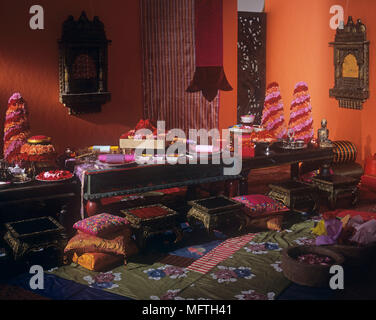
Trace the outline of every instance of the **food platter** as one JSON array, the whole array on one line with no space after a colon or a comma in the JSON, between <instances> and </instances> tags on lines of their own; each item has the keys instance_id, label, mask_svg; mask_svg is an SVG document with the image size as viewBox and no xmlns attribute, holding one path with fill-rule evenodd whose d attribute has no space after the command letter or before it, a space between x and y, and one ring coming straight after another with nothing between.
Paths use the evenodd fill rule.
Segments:
<instances>
[{"instance_id":1,"label":"food platter","mask_svg":"<svg viewBox=\"0 0 376 320\"><path fill-rule=\"evenodd\" d=\"M38 181L46 182L50 182L65 181L70 179L73 177L73 173L70 172L65 170L49 170L51 171L46 171L39 174L34 178Z\"/></svg>"}]
</instances>

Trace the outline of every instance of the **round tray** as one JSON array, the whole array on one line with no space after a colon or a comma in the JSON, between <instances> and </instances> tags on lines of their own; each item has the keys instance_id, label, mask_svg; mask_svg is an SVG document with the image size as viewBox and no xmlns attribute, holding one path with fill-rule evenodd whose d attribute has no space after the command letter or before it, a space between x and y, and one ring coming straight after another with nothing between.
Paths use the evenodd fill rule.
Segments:
<instances>
[{"instance_id":1,"label":"round tray","mask_svg":"<svg viewBox=\"0 0 376 320\"><path fill-rule=\"evenodd\" d=\"M298 246L296 247L290 247L282 251L282 267L284 275L291 281L298 284L313 287L328 287L331 275L329 271L332 265L344 265L344 258L341 254L327 248L312 246ZM335 262L331 265L320 265L314 264L315 265L299 262L296 259L299 255L310 253L331 257Z\"/></svg>"},{"instance_id":2,"label":"round tray","mask_svg":"<svg viewBox=\"0 0 376 320\"><path fill-rule=\"evenodd\" d=\"M283 142L278 142L277 145L279 148L286 150L299 150L307 148L308 145L307 144L301 145L303 146L288 145L284 145Z\"/></svg>"},{"instance_id":3,"label":"round tray","mask_svg":"<svg viewBox=\"0 0 376 320\"><path fill-rule=\"evenodd\" d=\"M43 173L40 174L35 177L35 180L43 182L59 182L68 180L72 179L74 175L70 171L71 176L69 177L63 178L52 180L43 179L43 178L37 176L39 176L43 174Z\"/></svg>"}]
</instances>

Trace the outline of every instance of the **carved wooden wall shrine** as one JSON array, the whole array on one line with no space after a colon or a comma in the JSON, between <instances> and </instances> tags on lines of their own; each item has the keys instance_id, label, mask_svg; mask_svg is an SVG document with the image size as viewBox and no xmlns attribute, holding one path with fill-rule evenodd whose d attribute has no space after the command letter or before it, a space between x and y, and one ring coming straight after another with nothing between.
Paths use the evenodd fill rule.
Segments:
<instances>
[{"instance_id":1,"label":"carved wooden wall shrine","mask_svg":"<svg viewBox=\"0 0 376 320\"><path fill-rule=\"evenodd\" d=\"M238 12L238 77L237 110L238 124L240 121L240 116L250 113L255 115L255 124L260 124L261 120L265 95L266 77L266 13L244 12Z\"/></svg>"},{"instance_id":2,"label":"carved wooden wall shrine","mask_svg":"<svg viewBox=\"0 0 376 320\"><path fill-rule=\"evenodd\" d=\"M334 42L330 42L330 45L334 47L335 84L333 88L329 90L329 97L335 97L339 102L339 106L344 108L357 109L362 109L362 104L369 96L369 42L366 38L366 28L359 18L355 25L350 15L347 22L343 28L337 28Z\"/></svg>"},{"instance_id":3,"label":"carved wooden wall shrine","mask_svg":"<svg viewBox=\"0 0 376 320\"><path fill-rule=\"evenodd\" d=\"M111 41L106 38L104 27L103 23L95 16L92 21L89 20L84 11L76 22L71 15L63 24L62 38L59 41L59 62L60 102L69 108L69 114L76 114L99 112L101 111L101 105L109 101L111 96L107 89L107 53L108 45Z\"/></svg>"}]
</instances>

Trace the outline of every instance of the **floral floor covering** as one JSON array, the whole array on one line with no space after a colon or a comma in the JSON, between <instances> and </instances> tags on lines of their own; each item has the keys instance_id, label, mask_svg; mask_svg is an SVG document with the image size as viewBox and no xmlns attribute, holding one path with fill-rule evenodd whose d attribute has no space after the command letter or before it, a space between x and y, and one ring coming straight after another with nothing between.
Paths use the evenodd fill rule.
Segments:
<instances>
[{"instance_id":1,"label":"floral floor covering","mask_svg":"<svg viewBox=\"0 0 376 320\"><path fill-rule=\"evenodd\" d=\"M166 263L166 255L139 256L135 259L130 259L126 265L118 267L110 271L101 273L89 271L78 265L73 264L61 267L49 272L60 277L126 297L138 300L160 300L173 299L177 300L198 299L232 300L275 299L291 282L284 277L281 267L281 250L292 245L303 245L312 243L311 229L317 219L314 217L302 222L295 223L287 227L282 231L270 231L248 234L220 241L212 241L201 245L189 246L169 253L169 257L178 257L176 265ZM240 244L234 252L230 252L220 257L222 250L216 250L227 241ZM203 272L196 272L191 266L200 259L205 262L216 261ZM185 258L187 263L181 263Z\"/></svg>"}]
</instances>

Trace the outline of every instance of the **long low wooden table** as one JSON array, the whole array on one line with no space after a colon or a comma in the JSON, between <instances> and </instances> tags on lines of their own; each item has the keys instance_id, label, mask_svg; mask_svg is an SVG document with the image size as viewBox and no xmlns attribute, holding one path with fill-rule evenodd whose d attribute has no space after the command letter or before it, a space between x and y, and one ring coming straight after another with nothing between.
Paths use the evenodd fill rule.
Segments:
<instances>
[{"instance_id":1,"label":"long low wooden table","mask_svg":"<svg viewBox=\"0 0 376 320\"><path fill-rule=\"evenodd\" d=\"M178 164L134 165L124 168L114 168L94 170L87 170L82 178L83 188L83 198L91 208L95 208L101 199L111 197L141 193L156 190L187 186L190 194L194 196L194 188L199 185L224 181L226 184L226 188L236 194L248 194L248 176L252 169L256 169L287 164L291 164L291 176L293 179L297 177L299 172L299 163L304 162L320 162L330 164L333 159L333 152L331 148L327 148L309 147L305 149L297 150L286 150L282 149L277 146L272 146L270 154L266 156L264 150L256 150L255 157L248 159L243 159L241 173L234 175L224 175L224 169L227 165L223 163L217 164L205 164ZM240 182L236 185L234 182Z\"/></svg>"},{"instance_id":2,"label":"long low wooden table","mask_svg":"<svg viewBox=\"0 0 376 320\"><path fill-rule=\"evenodd\" d=\"M79 209L79 195L80 185L78 179L74 178L66 181L56 182L47 182L33 181L22 184L14 184L0 189L0 224L31 218L35 217L34 206L39 207L44 207L44 211L50 216L57 218L66 229L67 233L71 232L72 222L76 221L78 216L71 216Z\"/></svg>"}]
</instances>

